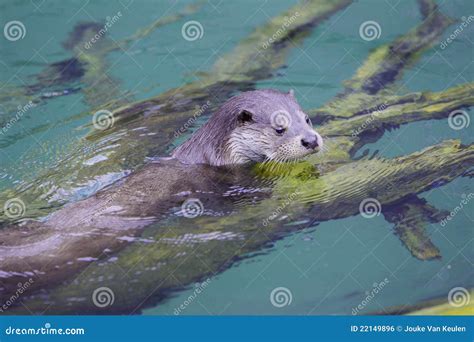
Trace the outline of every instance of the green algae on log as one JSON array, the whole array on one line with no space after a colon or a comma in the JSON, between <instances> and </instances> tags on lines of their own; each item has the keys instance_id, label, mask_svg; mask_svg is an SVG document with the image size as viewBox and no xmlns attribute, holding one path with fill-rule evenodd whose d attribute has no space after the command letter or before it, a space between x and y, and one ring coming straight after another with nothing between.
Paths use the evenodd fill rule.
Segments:
<instances>
[{"instance_id":1,"label":"green algae on log","mask_svg":"<svg viewBox=\"0 0 474 342\"><path fill-rule=\"evenodd\" d=\"M37 102L53 97L67 95L82 90L85 96L85 102L93 109L108 103L109 111L132 100L131 95L119 92L120 81L107 74L109 67L106 58L110 52L126 49L130 43L145 38L162 26L170 24L195 13L201 8L203 1L199 1L194 4L187 5L180 12L159 18L146 27L139 30L129 37L118 41L111 40L103 32L105 23L95 22L81 22L75 25L62 45L66 50L72 52L72 57L67 59L48 64L39 74L35 76L37 82L16 88L6 88L0 95L0 102L4 103L14 96L17 102L26 103L30 101ZM116 22L122 15L120 11L109 20ZM77 81L82 83L80 88L67 88ZM99 40L93 37L100 34Z\"/></svg>"},{"instance_id":2,"label":"green algae on log","mask_svg":"<svg viewBox=\"0 0 474 342\"><path fill-rule=\"evenodd\" d=\"M25 188L8 190L0 194L0 201L3 202L10 198L19 197L28 205L27 217L36 217L48 214L56 207L63 204L64 200L55 200L61 192L68 193L71 183L87 183L96 178L114 174L120 174L125 170L134 170L143 165L146 157L167 154L171 142L175 139L176 133L196 112L200 108L209 103L203 116L215 109L236 91L247 89L260 79L271 76L272 72L283 66L290 51L310 33L312 28L337 11L350 4L347 0L330 1L326 0L313 0L302 4L297 4L284 13L272 19L261 28L257 28L251 35L238 44L234 50L219 58L210 72L206 73L197 81L169 91L150 99L122 106L114 111L114 126L105 131L91 130L85 141L78 141L67 158L48 170ZM263 49L263 45L268 39L267 32L277 31L285 21L295 13L299 13L277 40ZM107 156L107 161L90 165L85 158L92 159L102 152L102 148L112 142L117 145ZM236 65L241 63L246 69L240 71L247 75L244 80L237 72L231 74L222 70L222 65ZM101 105L98 109L114 109L117 104L113 101ZM103 56L109 45L97 47L99 56ZM0 220L9 221L1 212ZM251 58L254 62L247 64L242 62ZM85 114L91 117L95 110ZM44 187L45 180L49 181L48 186Z\"/></svg>"},{"instance_id":3,"label":"green algae on log","mask_svg":"<svg viewBox=\"0 0 474 342\"><path fill-rule=\"evenodd\" d=\"M453 21L439 11L435 2L428 0L419 0L423 20L421 24L403 36L388 44L376 48L368 57L352 78L344 82L346 87L343 93L313 113L318 115L320 120L337 117L344 117L356 115L360 109L377 108L390 100L396 89L390 88L393 83L400 78L404 69L413 64L422 56L422 52L426 50L436 42L444 31Z\"/></svg>"},{"instance_id":4,"label":"green algae on log","mask_svg":"<svg viewBox=\"0 0 474 342\"><path fill-rule=\"evenodd\" d=\"M293 232L320 222L347 217L359 214L359 205L365 198L376 197L387 216L405 198L413 199L413 195L427 190L443 182L448 182L464 174L474 163L474 146L463 147L456 140L446 142L407 156L387 160L377 159L366 159L341 165L329 173L311 177L299 177L298 173L277 179L273 183L271 197L261 199L258 203L241 207L234 213L219 217L205 215L190 219L185 217L173 218L150 225L136 238L136 242L125 247L113 261L102 260L89 265L78 276L53 290L49 295L43 293L23 298L23 303L33 312L42 311L48 307L53 313L93 313L97 310L91 298L93 291L102 285L112 289L115 295L114 305L100 310L104 313L136 313L146 299L149 304L164 298L171 292L193 282L202 280L226 269L235 262ZM397 234L412 234L401 240L419 254L430 257L437 256L437 249L426 241L420 241L423 227L416 226L421 232L413 232L413 227L402 220L410 216L402 211L402 216L389 221L398 222ZM409 200L428 217L437 220L434 209L425 209L421 200ZM268 220L269 215L282 207L285 202L284 213L291 215ZM97 257L103 256L101 241L89 242L87 256L97 242ZM124 193L117 196L111 206L117 206L129 196L127 189ZM152 198L133 198L133 202L138 207L145 202L149 204ZM287 202L287 196L292 193L298 194L293 201ZM73 297L82 299L72 305L68 300ZM294 218L306 222L296 225L292 224ZM174 172L177 181L182 181L182 174ZM51 281L55 277L55 272L48 272ZM116 285L124 281L128 282L126 287ZM85 251L84 242L77 244ZM154 211L141 213L147 217ZM213 210L212 205L206 202L208 209ZM135 184L136 193L141 193ZM130 229L120 234L131 233ZM68 245L74 250L74 245Z\"/></svg>"},{"instance_id":5,"label":"green algae on log","mask_svg":"<svg viewBox=\"0 0 474 342\"><path fill-rule=\"evenodd\" d=\"M439 119L447 116L450 111L472 105L472 84L463 85L438 93L420 93L404 95L367 91L367 83L359 77L357 82L352 82L344 95L335 100L347 103L346 114L341 114L344 108L333 106L335 115L328 115L320 110L325 122L319 129L327 138L328 152L283 170L255 167L256 177L271 179L271 194L262 197L255 204L235 206L235 211L216 217L206 215L192 219L171 217L165 220L156 220L144 229L130 226L124 231L137 239L135 243L122 245L113 262L107 261L100 248L110 246L117 235L98 237L88 244L78 243L84 253L99 260L86 266L73 266L75 272L82 271L79 275L64 274L65 270L50 271L49 293L33 293L25 298L24 303L33 311L41 311L48 307L53 313L98 313L91 299L92 292L100 286L109 286L115 292L115 304L101 311L105 313L137 313L143 306L164 298L171 292L224 270L240 259L271 245L274 241L295 231L324 221L358 215L361 201L370 197L376 198L387 221L393 224L395 233L415 257L425 260L441 257L441 253L431 242L424 228L428 222L438 222L443 213L417 197L418 194L467 174L474 163L474 146L461 146L460 141L447 141L410 155L391 159L353 159L354 153L371 139L377 139L385 129L420 120ZM163 126L168 135L153 152L163 153L165 142L179 125L191 115L193 105L211 99L212 91L225 87L221 101L234 91L246 89L252 81L252 73L268 76L268 65L259 70L252 65L242 65L242 74L236 80L228 79L231 75L218 71L204 77L206 82L191 84L146 101L126 106L116 111L119 120L117 130L142 125L155 128ZM418 29L398 40L409 42L410 51L403 65L397 65L397 75L441 34L441 30ZM422 12L427 18L432 15L441 23L445 21L432 1L421 1ZM290 217L269 218L269 214L276 212L283 206ZM377 60L373 70L384 70L384 60ZM91 140L106 137L105 132L88 136ZM149 153L150 146L147 140L139 153ZM286 39L298 36L295 32L304 33L306 29L300 27ZM118 153L122 158L131 151L129 146ZM366 80L385 81L371 73ZM275 57L270 65L276 68L282 60ZM120 196L115 196L113 201L125 200L126 191ZM398 76L387 78L385 86L395 81ZM288 194L296 194L293 201L287 202ZM127 286L116 285L126 280ZM364 125L376 113L375 119ZM254 39L259 45L263 40ZM300 224L292 224L296 218ZM8 234L9 226L2 234ZM393 64L389 57L387 65ZM137 206L144 201L137 200Z\"/></svg>"},{"instance_id":6,"label":"green algae on log","mask_svg":"<svg viewBox=\"0 0 474 342\"><path fill-rule=\"evenodd\" d=\"M451 299L447 296L437 298L429 299L413 305L406 305L386 308L383 312L376 312L371 314L408 315L425 315L423 316L440 315L448 316L455 315L472 316L474 309L474 289L465 289L461 290L459 298L453 298ZM454 306L452 301L452 300L454 300Z\"/></svg>"}]
</instances>

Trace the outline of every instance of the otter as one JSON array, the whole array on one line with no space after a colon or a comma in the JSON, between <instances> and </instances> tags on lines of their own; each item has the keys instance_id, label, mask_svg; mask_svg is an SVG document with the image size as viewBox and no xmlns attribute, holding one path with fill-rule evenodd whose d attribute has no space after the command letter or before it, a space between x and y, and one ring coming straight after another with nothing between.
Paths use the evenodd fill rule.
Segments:
<instances>
[{"instance_id":1,"label":"otter","mask_svg":"<svg viewBox=\"0 0 474 342\"><path fill-rule=\"evenodd\" d=\"M321 149L323 144L322 138L313 128L308 116L301 108L295 98L293 91L286 93L268 89L244 92L230 99L215 112L208 121L183 144L174 150L171 156L183 163L190 164L207 164L215 166L241 164L249 162L263 162L272 160L279 162L294 161L302 158Z\"/></svg>"},{"instance_id":2,"label":"otter","mask_svg":"<svg viewBox=\"0 0 474 342\"><path fill-rule=\"evenodd\" d=\"M268 196L271 191L271 185L252 175L248 166L252 162L279 161L293 161L318 151L323 143L320 135L313 130L310 120L297 103L292 92L282 93L271 90L257 90L243 93L228 100L209 120L184 143L173 151L171 158L162 158L149 163L137 171L83 200L65 205L40 221L30 220L4 227L0 231L0 266L2 281L0 292L0 303L8 299L17 289L17 284L24 281L26 275L35 279L28 291L46 290L57 286L84 269L89 264L85 260L92 261L122 250L129 242L128 238L140 236L145 228L160 224L166 217L181 216L179 208L189 200L199 198L203 208L212 211L216 208L221 211L216 215L223 215L235 211L237 202L253 203Z\"/></svg>"}]
</instances>

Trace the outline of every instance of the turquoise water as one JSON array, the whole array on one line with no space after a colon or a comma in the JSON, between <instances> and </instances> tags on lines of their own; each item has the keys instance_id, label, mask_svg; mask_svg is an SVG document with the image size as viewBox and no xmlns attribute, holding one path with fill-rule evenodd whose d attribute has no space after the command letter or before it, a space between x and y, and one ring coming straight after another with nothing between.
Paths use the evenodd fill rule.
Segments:
<instances>
[{"instance_id":1,"label":"turquoise water","mask_svg":"<svg viewBox=\"0 0 474 342\"><path fill-rule=\"evenodd\" d=\"M353 309L365 299L373 284L388 278L389 282L380 295L366 305L360 313L382 312L389 307L404 305L414 305L420 301L443 296L454 286L472 287L474 283L472 261L474 256L473 231L473 208L471 203L469 208L456 216L449 226L443 228L438 224L431 224L428 230L434 244L440 248L443 256L441 260L421 261L411 256L393 233L393 227L381 217L368 221L361 216L324 223L279 241L263 256L252 258L213 278L204 293L186 307L185 314L351 314ZM304 108L314 108L330 99L342 89L340 82L347 78L364 61L371 49L384 42L389 42L418 23L420 18L413 2L401 1L394 11L387 3L363 1L350 6L345 14L338 13L322 27L316 30L301 48L316 61L317 66L298 50L294 51L282 76L259 84L261 88L271 87L284 90L289 87L296 89ZM435 49L426 53L414 67L408 69L399 85L411 91L441 91L451 86L474 80L472 60L474 49L471 42L474 30L471 26L465 37L460 37L445 50ZM466 144L474 142L474 129L472 125L461 131L450 130L446 120L432 120L408 125L387 133L377 142L363 147L357 155L366 150L390 158L414 152L447 139L459 139ZM462 199L461 195L473 192L472 180L460 179L445 186L422 194L435 207L451 211ZM382 39L361 45L356 29L361 21L373 19L384 23ZM148 314L171 314L195 292L192 288L156 307L145 312ZM269 300L271 291L278 286L286 287L291 291L293 299L291 305L281 308L274 307ZM460 17L474 11L473 5L461 1L441 4L443 11L453 17Z\"/></svg>"},{"instance_id":2,"label":"turquoise water","mask_svg":"<svg viewBox=\"0 0 474 342\"><path fill-rule=\"evenodd\" d=\"M231 268L211 277L205 290L184 309L184 314L351 314L375 284L388 279L388 283L360 313L383 312L391 307L417 304L423 300L445 296L455 286L474 287L473 202L447 225L429 224L428 229L432 242L441 250L442 259L421 261L413 257L393 232L393 227L380 216L369 220L359 216L326 222L286 237L261 253L234 264ZM202 8L190 16L156 29L149 35L107 55L105 73L114 83L105 101L125 98L143 100L197 79L196 72L209 70L220 55L228 52L257 27L295 3L290 1L245 1L204 2ZM350 77L375 47L389 42L418 24L421 18L415 1L365 1L353 4L334 15L318 27L290 53L285 67L269 79L256 83L255 88L294 89L301 106L306 109L318 108L343 90L342 82ZM52 2L8 1L0 3L0 25L14 19L25 22L26 37L18 42L0 41L0 119L13 117L18 106L25 106L26 97L19 96L19 90L35 82L35 77L49 64L72 57L62 46L73 26L82 21L101 22L120 11L123 15L107 34L111 41L120 41L162 16L178 12L193 1L95 1L84 4L72 1ZM41 101L0 137L0 190L25 189L39 183L55 182L55 176L42 176L68 158L75 158L74 149L90 130L91 113L102 107L89 104L83 90L92 85L76 80L64 85L42 89L39 93L78 88L82 89L73 94ZM396 85L400 93L411 91L438 91L474 80L473 52L474 23L445 49L435 46L424 54L416 64L409 67ZM366 153L389 158L408 154L448 139L460 139L465 145L474 142L474 124L458 131L449 128L447 119L414 123L388 132L378 141L364 146L356 156ZM56 197L63 203L86 197L127 172L135 165L122 165L112 170L104 169L105 176L78 180L72 174L70 182L57 184ZM450 211L458 205L463 195L474 192L473 180L461 178L451 183L424 193L420 196L437 208ZM177 291L153 307L146 308L143 313L154 315L171 314L195 292L194 284ZM454 18L474 15L474 5L468 1L440 2L441 11ZM375 20L382 25L381 38L370 42L361 40L358 33L359 25L366 20ZM181 28L186 20L198 20L204 27L203 39L192 42L181 39ZM280 308L270 304L270 292L277 287L286 287L293 297L290 305ZM455 29L454 23L445 33L444 40ZM465 109L473 119L473 109ZM82 159L88 159L86 148ZM98 148L91 142L91 150Z\"/></svg>"}]
</instances>

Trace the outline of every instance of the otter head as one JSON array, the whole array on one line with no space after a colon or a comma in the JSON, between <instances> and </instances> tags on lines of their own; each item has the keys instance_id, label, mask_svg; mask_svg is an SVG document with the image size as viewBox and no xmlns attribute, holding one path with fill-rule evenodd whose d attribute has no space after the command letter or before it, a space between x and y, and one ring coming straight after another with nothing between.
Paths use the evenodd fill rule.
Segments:
<instances>
[{"instance_id":1,"label":"otter head","mask_svg":"<svg viewBox=\"0 0 474 342\"><path fill-rule=\"evenodd\" d=\"M293 92L283 93L272 90L258 90L241 94L236 117L236 124L226 143L226 154L236 163L251 161L259 162L271 160L284 162L298 160L310 154L317 152L322 148L323 142L321 137L313 128L311 121L306 113L301 108L294 97Z\"/></svg>"},{"instance_id":2,"label":"otter head","mask_svg":"<svg viewBox=\"0 0 474 342\"><path fill-rule=\"evenodd\" d=\"M173 152L174 157L185 163L202 163L214 165L242 164L247 162L280 161L294 161L316 152L322 147L323 142L321 137L313 128L308 116L301 108L294 97L293 92L283 93L273 90L257 90L242 93L232 98L222 105L203 126L188 140Z\"/></svg>"}]
</instances>

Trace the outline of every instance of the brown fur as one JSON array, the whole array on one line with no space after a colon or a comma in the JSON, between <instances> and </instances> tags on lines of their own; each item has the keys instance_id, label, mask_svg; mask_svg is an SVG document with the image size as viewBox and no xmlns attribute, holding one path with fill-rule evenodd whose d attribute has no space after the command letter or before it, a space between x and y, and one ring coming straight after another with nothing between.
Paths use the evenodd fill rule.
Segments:
<instances>
[{"instance_id":1,"label":"brown fur","mask_svg":"<svg viewBox=\"0 0 474 342\"><path fill-rule=\"evenodd\" d=\"M252 161L259 162L270 160L284 161L298 159L315 152L322 146L322 139L313 129L308 118L297 102L292 93L283 93L273 90L257 90L242 93L228 100L190 139L174 150L172 156L184 163L191 164L208 164L217 166L222 165L239 164ZM316 139L318 146L314 148L309 148L302 145L301 140L306 139ZM282 134L277 133L278 126L285 126Z\"/></svg>"}]
</instances>

